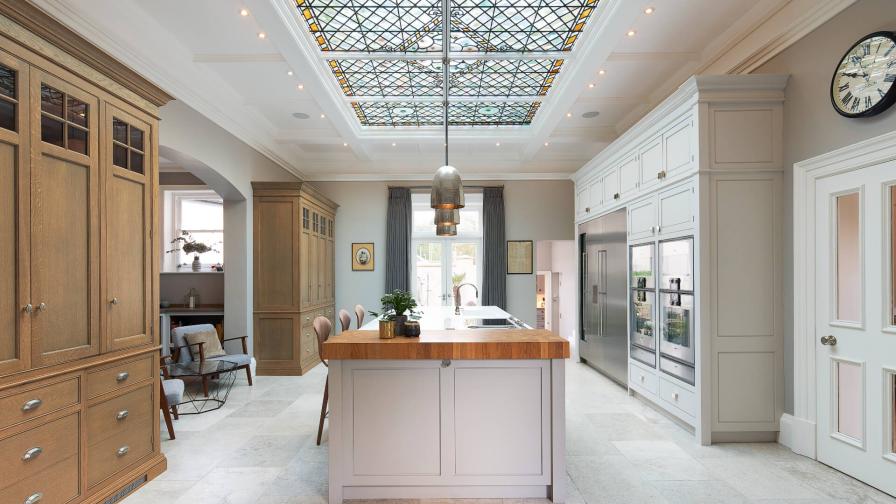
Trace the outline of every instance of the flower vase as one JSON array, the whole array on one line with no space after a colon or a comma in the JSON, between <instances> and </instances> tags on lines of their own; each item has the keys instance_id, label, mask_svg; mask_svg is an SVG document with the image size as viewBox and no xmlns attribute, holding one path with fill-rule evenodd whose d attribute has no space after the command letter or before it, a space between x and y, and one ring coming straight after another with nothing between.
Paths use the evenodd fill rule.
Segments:
<instances>
[{"instance_id":1,"label":"flower vase","mask_svg":"<svg viewBox=\"0 0 896 504\"><path fill-rule=\"evenodd\" d=\"M198 255L195 255L192 264L192 271L197 271L197 272L201 270L201 265L200 260Z\"/></svg>"}]
</instances>

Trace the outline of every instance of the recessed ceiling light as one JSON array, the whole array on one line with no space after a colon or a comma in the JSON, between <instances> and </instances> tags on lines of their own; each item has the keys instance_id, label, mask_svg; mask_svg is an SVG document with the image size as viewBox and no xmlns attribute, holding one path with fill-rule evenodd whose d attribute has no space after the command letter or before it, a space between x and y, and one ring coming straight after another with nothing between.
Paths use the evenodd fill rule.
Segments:
<instances>
[{"instance_id":1,"label":"recessed ceiling light","mask_svg":"<svg viewBox=\"0 0 896 504\"><path fill-rule=\"evenodd\" d=\"M592 89L595 87L595 84L593 83L589 83L588 86L591 90Z\"/></svg>"},{"instance_id":2,"label":"recessed ceiling light","mask_svg":"<svg viewBox=\"0 0 896 504\"><path fill-rule=\"evenodd\" d=\"M349 146L347 145L349 144L344 142L343 145L345 147Z\"/></svg>"},{"instance_id":3,"label":"recessed ceiling light","mask_svg":"<svg viewBox=\"0 0 896 504\"><path fill-rule=\"evenodd\" d=\"M636 31L634 30L630 30L627 32L627 36L632 37L634 37L636 35Z\"/></svg>"},{"instance_id":4,"label":"recessed ceiling light","mask_svg":"<svg viewBox=\"0 0 896 504\"><path fill-rule=\"evenodd\" d=\"M266 37L266 33L264 32L259 32L257 35L259 39L265 39Z\"/></svg>"},{"instance_id":5,"label":"recessed ceiling light","mask_svg":"<svg viewBox=\"0 0 896 504\"><path fill-rule=\"evenodd\" d=\"M321 113L320 116L321 119L324 119L326 117L324 113Z\"/></svg>"},{"instance_id":6,"label":"recessed ceiling light","mask_svg":"<svg viewBox=\"0 0 896 504\"><path fill-rule=\"evenodd\" d=\"M291 115L295 118L302 120L308 119L310 117L308 114L301 112L296 112Z\"/></svg>"},{"instance_id":7,"label":"recessed ceiling light","mask_svg":"<svg viewBox=\"0 0 896 504\"><path fill-rule=\"evenodd\" d=\"M396 145L395 141L394 143L393 141L391 144L392 147L395 147Z\"/></svg>"},{"instance_id":8,"label":"recessed ceiling light","mask_svg":"<svg viewBox=\"0 0 896 504\"><path fill-rule=\"evenodd\" d=\"M571 112L567 112L566 115L567 118L572 117L572 113Z\"/></svg>"},{"instance_id":9,"label":"recessed ceiling light","mask_svg":"<svg viewBox=\"0 0 896 504\"><path fill-rule=\"evenodd\" d=\"M607 72L603 69L600 69L598 73L600 75L605 75L606 73Z\"/></svg>"},{"instance_id":10,"label":"recessed ceiling light","mask_svg":"<svg viewBox=\"0 0 896 504\"><path fill-rule=\"evenodd\" d=\"M298 84L297 87L299 90L303 90L304 89L304 85L302 84Z\"/></svg>"},{"instance_id":11,"label":"recessed ceiling light","mask_svg":"<svg viewBox=\"0 0 896 504\"><path fill-rule=\"evenodd\" d=\"M582 118L590 119L598 116L600 112L596 111L589 111L582 114Z\"/></svg>"},{"instance_id":12,"label":"recessed ceiling light","mask_svg":"<svg viewBox=\"0 0 896 504\"><path fill-rule=\"evenodd\" d=\"M292 70L288 70L287 73L288 76L292 76L294 74Z\"/></svg>"},{"instance_id":13,"label":"recessed ceiling light","mask_svg":"<svg viewBox=\"0 0 896 504\"><path fill-rule=\"evenodd\" d=\"M649 15L655 12L655 11L654 7L646 7L644 11L645 14Z\"/></svg>"},{"instance_id":14,"label":"recessed ceiling light","mask_svg":"<svg viewBox=\"0 0 896 504\"><path fill-rule=\"evenodd\" d=\"M498 147L501 145L500 142L496 142L495 144L497 148Z\"/></svg>"},{"instance_id":15,"label":"recessed ceiling light","mask_svg":"<svg viewBox=\"0 0 896 504\"><path fill-rule=\"evenodd\" d=\"M244 8L240 10L239 13L241 16L245 17L249 15L249 11L246 9Z\"/></svg>"},{"instance_id":16,"label":"recessed ceiling light","mask_svg":"<svg viewBox=\"0 0 896 504\"><path fill-rule=\"evenodd\" d=\"M544 142L544 146L547 147L550 145L549 142Z\"/></svg>"}]
</instances>

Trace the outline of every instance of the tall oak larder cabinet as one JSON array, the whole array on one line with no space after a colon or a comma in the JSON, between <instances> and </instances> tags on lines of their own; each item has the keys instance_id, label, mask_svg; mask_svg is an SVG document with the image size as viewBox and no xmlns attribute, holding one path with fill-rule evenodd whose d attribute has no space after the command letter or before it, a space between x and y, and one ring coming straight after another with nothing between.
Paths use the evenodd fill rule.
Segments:
<instances>
[{"instance_id":1,"label":"tall oak larder cabinet","mask_svg":"<svg viewBox=\"0 0 896 504\"><path fill-rule=\"evenodd\" d=\"M312 324L316 316L325 316L335 323L335 289L334 256L335 216L337 205L321 194L312 186L303 182L253 182L254 286L254 350L258 375L302 375L319 363L316 338Z\"/></svg>"},{"instance_id":2,"label":"tall oak larder cabinet","mask_svg":"<svg viewBox=\"0 0 896 504\"><path fill-rule=\"evenodd\" d=\"M126 494L165 470L165 457L160 453L159 398L158 304L156 223L158 108L172 98L26 1L0 0L0 469L0 502L56 503L101 502Z\"/></svg>"}]
</instances>

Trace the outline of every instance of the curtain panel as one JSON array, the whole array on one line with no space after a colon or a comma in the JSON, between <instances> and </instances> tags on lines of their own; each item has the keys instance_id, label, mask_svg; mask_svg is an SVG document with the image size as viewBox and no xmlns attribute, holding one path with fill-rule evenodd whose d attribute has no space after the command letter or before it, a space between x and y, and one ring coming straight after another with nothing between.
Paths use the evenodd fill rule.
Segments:
<instances>
[{"instance_id":1,"label":"curtain panel","mask_svg":"<svg viewBox=\"0 0 896 504\"><path fill-rule=\"evenodd\" d=\"M409 188L393 187L389 189L387 215L386 246L386 293L390 293L397 289L410 291L410 273L412 214L411 192Z\"/></svg>"},{"instance_id":2,"label":"curtain panel","mask_svg":"<svg viewBox=\"0 0 896 504\"><path fill-rule=\"evenodd\" d=\"M483 266L482 305L487 306L497 306L506 309L506 268L505 241L505 216L503 192L503 187L485 187L483 194Z\"/></svg>"}]
</instances>

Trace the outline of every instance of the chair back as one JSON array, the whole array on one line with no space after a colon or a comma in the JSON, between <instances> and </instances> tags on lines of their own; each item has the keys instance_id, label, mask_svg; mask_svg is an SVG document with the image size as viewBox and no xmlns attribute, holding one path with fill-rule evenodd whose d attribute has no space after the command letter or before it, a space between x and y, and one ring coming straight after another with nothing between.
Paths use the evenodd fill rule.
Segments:
<instances>
[{"instance_id":1,"label":"chair back","mask_svg":"<svg viewBox=\"0 0 896 504\"><path fill-rule=\"evenodd\" d=\"M318 316L313 320L313 328L316 334L318 342L318 352L320 360L326 365L328 365L326 361L323 359L322 352L322 344L327 341L332 331L332 323L326 317Z\"/></svg>"},{"instance_id":2,"label":"chair back","mask_svg":"<svg viewBox=\"0 0 896 504\"><path fill-rule=\"evenodd\" d=\"M172 354L176 354L178 363L186 364L193 361L191 349L183 347L189 343L186 340L186 335L194 333L210 331L216 332L215 327L211 324L196 324L198 325L183 326L175 328L171 330L171 335L173 346L179 348L180 352L175 352L174 348L170 350ZM195 351L195 346L193 350Z\"/></svg>"},{"instance_id":3,"label":"chair back","mask_svg":"<svg viewBox=\"0 0 896 504\"><path fill-rule=\"evenodd\" d=\"M349 312L344 309L340 309L338 316L340 321L341 329L342 332L347 331L350 327L351 322L351 318Z\"/></svg>"},{"instance_id":4,"label":"chair back","mask_svg":"<svg viewBox=\"0 0 896 504\"><path fill-rule=\"evenodd\" d=\"M363 306L359 304L357 304L354 309L357 321L357 326L359 330L363 324L364 317L366 312Z\"/></svg>"}]
</instances>

